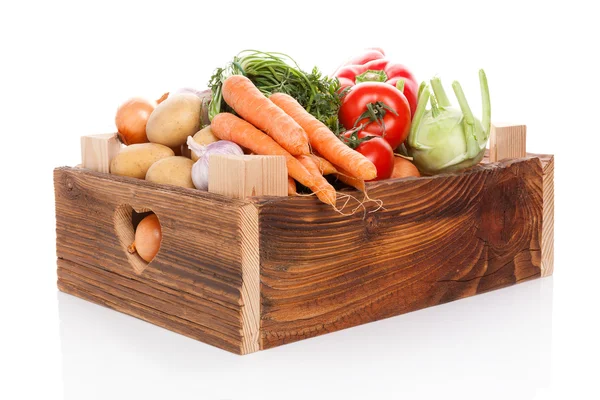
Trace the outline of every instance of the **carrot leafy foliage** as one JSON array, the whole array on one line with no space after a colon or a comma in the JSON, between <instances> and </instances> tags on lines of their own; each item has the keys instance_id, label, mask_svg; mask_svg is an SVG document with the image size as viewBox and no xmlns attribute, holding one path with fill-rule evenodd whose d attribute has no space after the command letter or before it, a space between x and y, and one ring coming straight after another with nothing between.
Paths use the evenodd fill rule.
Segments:
<instances>
[{"instance_id":1,"label":"carrot leafy foliage","mask_svg":"<svg viewBox=\"0 0 600 400\"><path fill-rule=\"evenodd\" d=\"M225 67L216 69L209 82L212 93L212 99L209 110L209 116L211 120L218 113L224 111L232 112L231 108L224 101L222 95L222 84L227 77L238 74L248 77L262 93L268 96L273 93L280 92L285 93L293 97L311 114L335 132L340 132L340 125L338 119L338 113L344 92L340 92L340 85L338 79L325 76L315 66L311 72L304 72L292 58L282 53L264 52L253 50L246 50L241 52L229 63Z\"/></svg>"}]
</instances>

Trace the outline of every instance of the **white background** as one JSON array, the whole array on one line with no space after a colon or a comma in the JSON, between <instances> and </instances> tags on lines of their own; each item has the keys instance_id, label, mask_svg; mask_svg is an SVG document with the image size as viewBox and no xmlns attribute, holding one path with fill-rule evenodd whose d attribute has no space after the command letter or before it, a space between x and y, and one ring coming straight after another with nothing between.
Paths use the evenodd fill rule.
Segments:
<instances>
[{"instance_id":1,"label":"white background","mask_svg":"<svg viewBox=\"0 0 600 400\"><path fill-rule=\"evenodd\" d=\"M167 0L158 2L98 1L1 2L0 9L0 104L2 237L0 262L1 352L0 399L271 399L302 398L380 399L405 397L411 399L598 399L600 395L598 384L598 283L600 277L598 255L598 149L599 144L598 20L591 1L412 1L339 1L196 1L185 3ZM479 111L477 69L486 69L492 95L493 120L527 123L529 151L556 154L555 276L247 356L239 357L56 291L53 167L78 164L80 135L113 131L114 110L122 100L135 95L155 97L183 85L204 88L213 70L244 48L287 52L306 68L317 65L327 73L354 52L368 46L382 46L392 58L410 67L421 80L438 72L448 85L453 78L461 81L473 108Z\"/></svg>"}]
</instances>

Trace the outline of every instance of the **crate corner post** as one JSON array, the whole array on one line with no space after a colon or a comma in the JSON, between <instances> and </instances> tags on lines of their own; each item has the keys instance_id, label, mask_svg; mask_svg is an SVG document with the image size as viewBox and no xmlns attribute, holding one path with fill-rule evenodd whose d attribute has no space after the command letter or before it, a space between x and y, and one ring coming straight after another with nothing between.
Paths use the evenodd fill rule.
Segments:
<instances>
[{"instance_id":1,"label":"crate corner post","mask_svg":"<svg viewBox=\"0 0 600 400\"><path fill-rule=\"evenodd\" d=\"M550 159L543 169L542 187L543 195L543 208L542 237L541 243L542 259L542 277L551 276L554 270L554 156L551 156Z\"/></svg>"},{"instance_id":2,"label":"crate corner post","mask_svg":"<svg viewBox=\"0 0 600 400\"><path fill-rule=\"evenodd\" d=\"M489 147L490 161L493 162L501 161L505 159L514 158L514 159L526 157L526 125L518 124L500 123L492 124L490 135L490 142Z\"/></svg>"},{"instance_id":3,"label":"crate corner post","mask_svg":"<svg viewBox=\"0 0 600 400\"><path fill-rule=\"evenodd\" d=\"M227 155L211 155L209 161L209 178L208 191L229 197L240 199L250 196L288 196L288 175L285 156Z\"/></svg>"},{"instance_id":4,"label":"crate corner post","mask_svg":"<svg viewBox=\"0 0 600 400\"><path fill-rule=\"evenodd\" d=\"M121 143L115 133L110 134L102 134L82 136L81 139L81 167L98 172L109 173L111 161L121 149Z\"/></svg>"}]
</instances>

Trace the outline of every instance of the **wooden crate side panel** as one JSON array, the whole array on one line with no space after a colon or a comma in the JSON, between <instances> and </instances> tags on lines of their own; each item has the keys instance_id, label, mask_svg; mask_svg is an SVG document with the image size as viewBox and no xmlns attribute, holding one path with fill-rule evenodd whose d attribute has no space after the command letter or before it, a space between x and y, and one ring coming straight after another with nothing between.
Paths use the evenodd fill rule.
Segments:
<instances>
[{"instance_id":1,"label":"wooden crate side panel","mask_svg":"<svg viewBox=\"0 0 600 400\"><path fill-rule=\"evenodd\" d=\"M384 201L385 209L377 212L344 217L322 204L318 204L304 197L260 205L261 303L261 348L267 348L477 294L540 276L540 247L542 223L542 167L539 159L535 158L480 166L462 174L416 179L395 180L370 185L369 196Z\"/></svg>"},{"instance_id":2,"label":"wooden crate side panel","mask_svg":"<svg viewBox=\"0 0 600 400\"><path fill-rule=\"evenodd\" d=\"M149 290L146 284L128 280L116 274L90 266L84 267L64 259L58 259L58 286L61 291L127 314L203 342L236 353L241 353L239 329L235 328L234 324L229 323L205 308L195 306L175 295L168 295L158 290Z\"/></svg>"},{"instance_id":3,"label":"wooden crate side panel","mask_svg":"<svg viewBox=\"0 0 600 400\"><path fill-rule=\"evenodd\" d=\"M82 169L60 168L55 170L56 215L57 227L57 255L59 259L59 288L77 287L79 294L85 291L97 299L106 299L108 295L112 296L112 304L122 304L115 308L163 326L170 321L179 326L183 320L193 323L195 338L238 353L242 352L243 331L242 320L242 258L240 224L241 207L244 203L192 190L167 187L139 180L97 173ZM118 207L126 204L138 209L150 209L156 213L161 223L163 237L160 250L154 260L141 272L135 270L128 260L126 250L115 230L114 214ZM149 314L148 308L176 319L157 320ZM127 310L123 304L134 304L147 312ZM61 259L68 261L70 268L61 267ZM136 288L127 287L127 282L135 282ZM69 286L60 282L69 276ZM131 290L137 291L136 298Z\"/></svg>"}]
</instances>

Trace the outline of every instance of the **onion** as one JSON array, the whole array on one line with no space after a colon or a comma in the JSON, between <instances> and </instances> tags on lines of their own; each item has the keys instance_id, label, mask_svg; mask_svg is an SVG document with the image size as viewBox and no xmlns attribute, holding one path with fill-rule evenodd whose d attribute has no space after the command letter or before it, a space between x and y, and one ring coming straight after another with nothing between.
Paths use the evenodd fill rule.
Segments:
<instances>
[{"instance_id":1,"label":"onion","mask_svg":"<svg viewBox=\"0 0 600 400\"><path fill-rule=\"evenodd\" d=\"M137 252L140 257L147 262L151 262L158 252L159 250L162 237L162 233L160 223L156 215L154 214L150 214L140 221L136 229L134 242L128 248L129 253L133 253Z\"/></svg>"},{"instance_id":2,"label":"onion","mask_svg":"<svg viewBox=\"0 0 600 400\"><path fill-rule=\"evenodd\" d=\"M199 145L191 136L188 136L187 143L189 148L198 158L192 168L192 180L196 188L204 191L208 190L209 166L209 158L211 154L238 155L244 155L243 151L240 146L233 142L224 140L220 140L212 143L206 146Z\"/></svg>"},{"instance_id":3,"label":"onion","mask_svg":"<svg viewBox=\"0 0 600 400\"><path fill-rule=\"evenodd\" d=\"M156 102L147 100L142 98L131 98L125 102L118 108L115 119L119 139L126 145L149 142L146 135L146 124L151 114L156 106Z\"/></svg>"}]
</instances>

